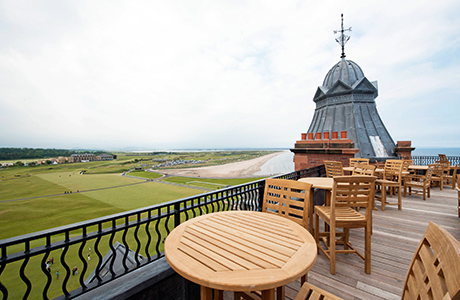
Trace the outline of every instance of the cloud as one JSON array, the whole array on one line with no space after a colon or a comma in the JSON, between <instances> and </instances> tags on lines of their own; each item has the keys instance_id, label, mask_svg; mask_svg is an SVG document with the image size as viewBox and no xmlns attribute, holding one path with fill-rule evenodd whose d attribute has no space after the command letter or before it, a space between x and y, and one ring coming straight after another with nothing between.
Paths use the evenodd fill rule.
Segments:
<instances>
[{"instance_id":1,"label":"cloud","mask_svg":"<svg viewBox=\"0 0 460 300\"><path fill-rule=\"evenodd\" d=\"M459 29L460 22L456 16L460 7L456 2L444 0L433 4L417 2L335 1L326 4L315 1L192 1L155 2L151 1L13 1L0 3L0 90L1 146L66 148L71 147L101 148L135 146L157 148L291 147L308 128L315 108L312 98L327 72L339 60L340 48L334 41L333 30L340 29L340 14L344 13L346 27L352 26L351 38L346 47L347 58L359 63L369 81L379 81L378 111L395 141L412 139L414 145L430 145L436 142L442 145L460 146L460 141L452 138L451 134L458 131L458 125L431 125L422 121L442 110L445 119L454 119L458 106ZM395 113L398 107L404 111Z\"/></svg>"}]
</instances>

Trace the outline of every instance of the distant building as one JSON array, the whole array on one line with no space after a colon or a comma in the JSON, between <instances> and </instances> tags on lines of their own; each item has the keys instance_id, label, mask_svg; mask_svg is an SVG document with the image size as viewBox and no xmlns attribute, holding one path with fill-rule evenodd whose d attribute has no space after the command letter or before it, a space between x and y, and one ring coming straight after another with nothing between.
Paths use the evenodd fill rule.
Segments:
<instances>
[{"instance_id":1,"label":"distant building","mask_svg":"<svg viewBox=\"0 0 460 300\"><path fill-rule=\"evenodd\" d=\"M85 153L81 154L72 154L69 159L69 162L73 163L78 162L87 162L94 161L96 160L96 156L94 154L90 153Z\"/></svg>"},{"instance_id":2,"label":"distant building","mask_svg":"<svg viewBox=\"0 0 460 300\"><path fill-rule=\"evenodd\" d=\"M110 154L109 154L106 153L102 154L96 157L96 160L113 160L114 158L114 156Z\"/></svg>"}]
</instances>

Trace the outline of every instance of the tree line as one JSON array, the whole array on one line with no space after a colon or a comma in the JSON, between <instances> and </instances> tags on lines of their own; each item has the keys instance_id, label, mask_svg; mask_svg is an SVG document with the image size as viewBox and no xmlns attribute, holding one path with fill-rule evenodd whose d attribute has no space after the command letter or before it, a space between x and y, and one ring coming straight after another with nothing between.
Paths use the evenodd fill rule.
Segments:
<instances>
[{"instance_id":1,"label":"tree line","mask_svg":"<svg viewBox=\"0 0 460 300\"><path fill-rule=\"evenodd\" d=\"M0 160L26 159L33 159L37 158L38 159L42 158L57 157L61 156L68 157L73 154L86 153L92 153L95 155L99 155L106 152L100 151L94 151L88 150L80 151L61 149L54 149L32 148L0 148Z\"/></svg>"}]
</instances>

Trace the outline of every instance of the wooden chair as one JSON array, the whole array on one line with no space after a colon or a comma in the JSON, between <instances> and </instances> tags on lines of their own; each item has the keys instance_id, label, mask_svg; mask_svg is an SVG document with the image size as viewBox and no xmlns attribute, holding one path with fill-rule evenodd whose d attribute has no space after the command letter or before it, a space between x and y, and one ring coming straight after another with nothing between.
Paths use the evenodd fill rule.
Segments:
<instances>
[{"instance_id":1,"label":"wooden chair","mask_svg":"<svg viewBox=\"0 0 460 300\"><path fill-rule=\"evenodd\" d=\"M303 182L283 179L266 179L264 195L262 208L262 212L271 213L286 217L308 229L308 205L310 197L311 184ZM244 299L246 300L261 299L262 297L261 292L257 291L252 292L234 292L234 300ZM276 288L277 299L284 299L285 291L285 287L284 286ZM301 283L307 282L307 274L301 277Z\"/></svg>"},{"instance_id":2,"label":"wooden chair","mask_svg":"<svg viewBox=\"0 0 460 300\"><path fill-rule=\"evenodd\" d=\"M350 167L354 167L357 164L365 164L369 165L369 159L365 158L349 158L349 165Z\"/></svg>"},{"instance_id":3,"label":"wooden chair","mask_svg":"<svg viewBox=\"0 0 460 300\"><path fill-rule=\"evenodd\" d=\"M449 233L444 229L432 222L430 222L421 241L420 242L410 265L406 278L403 293L401 299L405 300L420 299L460 299L460 243Z\"/></svg>"},{"instance_id":4,"label":"wooden chair","mask_svg":"<svg viewBox=\"0 0 460 300\"><path fill-rule=\"evenodd\" d=\"M344 175L343 171L343 167L341 162L333 161L324 161L324 163L326 170L326 177L331 178L335 176L342 176Z\"/></svg>"},{"instance_id":5,"label":"wooden chair","mask_svg":"<svg viewBox=\"0 0 460 300\"><path fill-rule=\"evenodd\" d=\"M401 210L402 208L402 204L401 191L402 187L401 183L402 179L403 160L387 160L385 164L383 175L383 179L377 179L375 182L376 186L380 186L381 196L376 195L375 199L381 201L381 208L383 212L386 205L398 205L398 209ZM396 189L398 193L398 203L393 203L387 202L386 189L389 187L390 198L392 195L394 190Z\"/></svg>"},{"instance_id":6,"label":"wooden chair","mask_svg":"<svg viewBox=\"0 0 460 300\"><path fill-rule=\"evenodd\" d=\"M376 166L367 164L355 164L352 174L353 175L374 176Z\"/></svg>"},{"instance_id":7,"label":"wooden chair","mask_svg":"<svg viewBox=\"0 0 460 300\"><path fill-rule=\"evenodd\" d=\"M404 197L406 197L407 193L407 189L409 195L416 194L422 194L423 196L423 200L426 200L426 197L430 198L430 191L431 177L433 172L433 168L429 167L424 176L418 175L414 175L410 177L406 177L404 181ZM413 188L417 188L414 191Z\"/></svg>"},{"instance_id":8,"label":"wooden chair","mask_svg":"<svg viewBox=\"0 0 460 300\"><path fill-rule=\"evenodd\" d=\"M433 167L433 172L431 180L431 186L440 186L440 190L443 190L444 175L444 171L445 165L441 163L437 163L433 164L429 164L429 167Z\"/></svg>"},{"instance_id":9,"label":"wooden chair","mask_svg":"<svg viewBox=\"0 0 460 300\"><path fill-rule=\"evenodd\" d=\"M407 273L401 300L411 300L424 299L443 300L460 299L460 243L449 233L444 229L434 223L430 222L415 252ZM294 300L308 300L324 299L339 300L340 298L307 282L302 285L302 287Z\"/></svg>"},{"instance_id":10,"label":"wooden chair","mask_svg":"<svg viewBox=\"0 0 460 300\"><path fill-rule=\"evenodd\" d=\"M458 167L459 169L459 165L458 163L453 167L445 168L443 178L446 182L445 183L449 185L450 183L451 185L453 190L455 187L457 173ZM451 169L453 171L451 175L450 173Z\"/></svg>"},{"instance_id":11,"label":"wooden chair","mask_svg":"<svg viewBox=\"0 0 460 300\"><path fill-rule=\"evenodd\" d=\"M365 262L365 272L370 275L371 269L371 260L370 262L371 248L372 200L374 199L375 176L339 176L334 178L333 189L332 189L330 206L315 206L315 238L319 248L326 256L330 261L330 270L331 274L335 274L335 269L336 253L357 253ZM359 252L353 247L349 241L349 228L365 228L365 248L364 255ZM319 218L324 220L325 224L325 228L329 228L329 231L319 232ZM324 248L320 243L320 237L328 238ZM364 215L355 209L357 208L366 208ZM336 244L343 244L344 248L343 250L336 249ZM343 232L337 232L336 228L343 228ZM341 237L337 240L336 241L336 237Z\"/></svg>"}]
</instances>

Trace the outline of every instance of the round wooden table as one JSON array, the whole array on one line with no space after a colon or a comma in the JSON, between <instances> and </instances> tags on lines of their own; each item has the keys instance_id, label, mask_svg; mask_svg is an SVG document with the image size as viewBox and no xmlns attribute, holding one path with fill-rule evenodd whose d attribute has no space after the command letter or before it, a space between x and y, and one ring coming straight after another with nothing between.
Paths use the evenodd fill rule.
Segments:
<instances>
[{"instance_id":1,"label":"round wooden table","mask_svg":"<svg viewBox=\"0 0 460 300\"><path fill-rule=\"evenodd\" d=\"M201 285L201 299L212 299L212 289L244 292L255 291L262 291L264 299L274 299L274 289L294 281L306 274L314 265L317 254L317 247L313 237L306 229L287 218L267 213L248 211L230 211L208 214L191 219L181 224L170 233L165 242L165 256L171 267L181 276L191 281Z\"/></svg>"}]
</instances>

